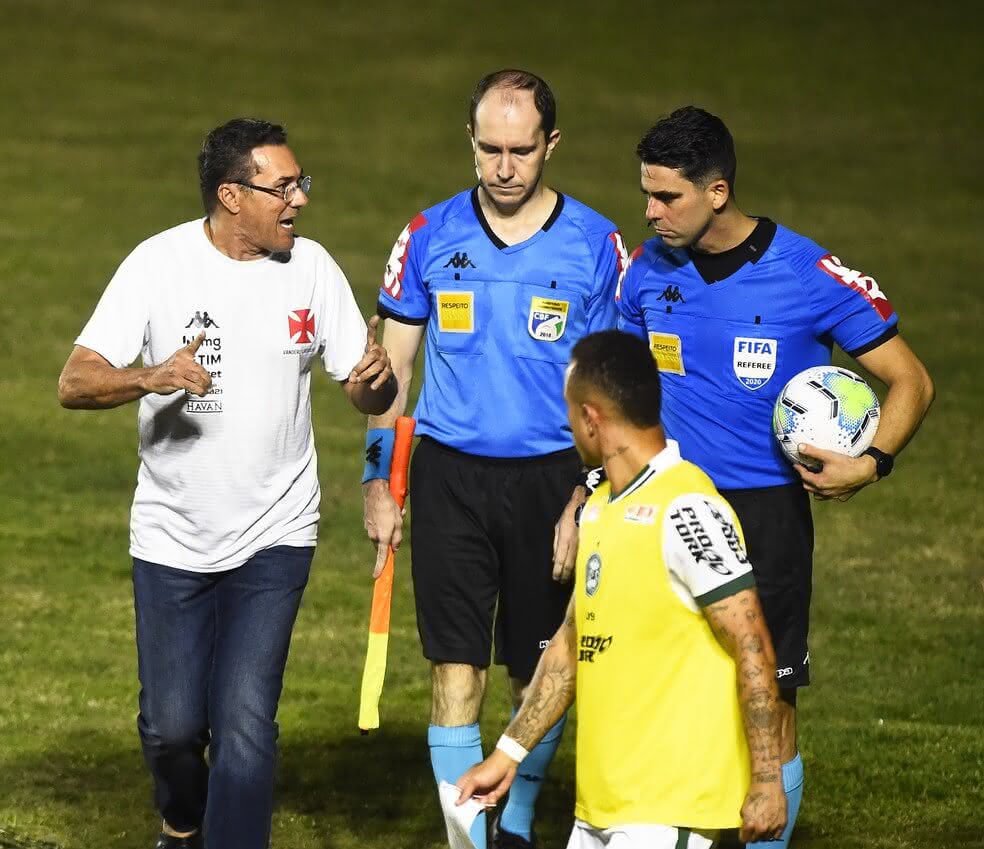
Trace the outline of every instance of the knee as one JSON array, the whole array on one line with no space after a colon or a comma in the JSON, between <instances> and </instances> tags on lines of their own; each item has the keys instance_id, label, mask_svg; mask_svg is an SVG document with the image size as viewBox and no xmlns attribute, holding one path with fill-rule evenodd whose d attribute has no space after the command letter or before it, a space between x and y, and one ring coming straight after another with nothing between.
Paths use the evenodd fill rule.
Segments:
<instances>
[{"instance_id":1,"label":"knee","mask_svg":"<svg viewBox=\"0 0 984 849\"><path fill-rule=\"evenodd\" d=\"M205 718L194 714L168 711L158 716L149 715L142 711L138 716L138 729L144 744L155 748L172 750L181 749L204 749L209 740L208 724Z\"/></svg>"},{"instance_id":2,"label":"knee","mask_svg":"<svg viewBox=\"0 0 984 849\"><path fill-rule=\"evenodd\" d=\"M280 728L275 720L276 705L270 706L260 700L247 698L248 694L243 694L238 697L224 699L212 712L211 721L212 749L232 750L245 757L255 754L265 757L274 755Z\"/></svg>"},{"instance_id":3,"label":"knee","mask_svg":"<svg viewBox=\"0 0 984 849\"><path fill-rule=\"evenodd\" d=\"M433 700L432 709L432 724L446 726L470 724L477 721L484 693L486 678L486 670L466 664L434 664L432 671Z\"/></svg>"}]
</instances>

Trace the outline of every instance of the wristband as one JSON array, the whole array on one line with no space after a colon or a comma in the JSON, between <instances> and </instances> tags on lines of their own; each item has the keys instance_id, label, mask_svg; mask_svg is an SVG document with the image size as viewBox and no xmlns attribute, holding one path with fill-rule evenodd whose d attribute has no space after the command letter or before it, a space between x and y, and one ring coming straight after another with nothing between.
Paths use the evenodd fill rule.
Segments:
<instances>
[{"instance_id":1,"label":"wristband","mask_svg":"<svg viewBox=\"0 0 984 849\"><path fill-rule=\"evenodd\" d=\"M496 749L500 750L515 762L520 763L529 755L529 751L513 738L503 734L499 739L496 745Z\"/></svg>"},{"instance_id":2,"label":"wristband","mask_svg":"<svg viewBox=\"0 0 984 849\"><path fill-rule=\"evenodd\" d=\"M395 436L394 428L373 428L366 431L366 439L365 464L362 480L362 484L374 479L389 480Z\"/></svg>"}]
</instances>

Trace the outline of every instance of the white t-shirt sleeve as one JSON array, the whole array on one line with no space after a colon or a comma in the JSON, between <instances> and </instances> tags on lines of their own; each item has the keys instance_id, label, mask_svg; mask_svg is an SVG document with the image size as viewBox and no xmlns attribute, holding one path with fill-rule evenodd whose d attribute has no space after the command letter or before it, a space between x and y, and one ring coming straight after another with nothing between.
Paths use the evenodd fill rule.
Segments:
<instances>
[{"instance_id":1,"label":"white t-shirt sleeve","mask_svg":"<svg viewBox=\"0 0 984 849\"><path fill-rule=\"evenodd\" d=\"M685 588L696 605L703 607L743 590L754 586L754 579L741 537L737 518L730 506L720 497L692 493L677 497L665 512L663 533L665 562L674 578Z\"/></svg>"},{"instance_id":2,"label":"white t-shirt sleeve","mask_svg":"<svg viewBox=\"0 0 984 849\"><path fill-rule=\"evenodd\" d=\"M101 297L92 315L76 340L74 344L96 351L114 366L120 368L126 367L133 363L143 348L147 337L149 320L148 280L142 257L143 251L139 246L120 265Z\"/></svg>"},{"instance_id":3,"label":"white t-shirt sleeve","mask_svg":"<svg viewBox=\"0 0 984 849\"><path fill-rule=\"evenodd\" d=\"M344 273L330 256L325 254L322 270L324 277L326 314L321 326L322 361L325 369L335 380L342 381L347 379L352 369L365 353L367 326Z\"/></svg>"}]
</instances>

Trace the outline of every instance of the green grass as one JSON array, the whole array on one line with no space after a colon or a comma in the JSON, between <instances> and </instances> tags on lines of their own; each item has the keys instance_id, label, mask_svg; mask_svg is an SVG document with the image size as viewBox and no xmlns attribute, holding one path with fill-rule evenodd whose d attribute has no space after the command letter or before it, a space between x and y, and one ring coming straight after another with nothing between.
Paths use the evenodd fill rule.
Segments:
<instances>
[{"instance_id":1,"label":"green grass","mask_svg":"<svg viewBox=\"0 0 984 849\"><path fill-rule=\"evenodd\" d=\"M984 513L981 509L979 351L984 309L980 264L981 16L975 5L906 2L613 4L319 3L307 0L284 5L6 0L0 30L0 166L0 410L0 844L47 840L72 849L149 846L155 823L135 730L136 686L126 527L136 468L134 407L93 415L58 408L54 383L72 342L118 262L140 239L199 213L193 160L204 131L236 114L268 115L289 125L295 151L317 182L302 227L339 258L368 313L393 239L413 213L467 185L473 177L463 129L469 90L481 73L506 65L530 66L555 86L564 137L549 171L552 183L619 221L629 244L644 238L633 145L657 115L696 100L726 117L738 141L741 204L815 237L848 264L874 274L901 313L903 331L937 379L938 402L892 478L847 504L820 505L812 651L816 684L800 697L807 791L795 845L806 849L984 847L980 789L984 780ZM382 730L362 739L354 727L370 589L358 481L362 422L327 379L314 386L324 519L314 574L297 628L280 715L283 746L274 845L294 849L440 847L441 836L424 741L428 704L428 669L419 657L405 560L400 562ZM573 794L573 735L568 734L543 797L541 828L544 847L564 845ZM498 734L507 710L498 679L486 703L486 739Z\"/></svg>"}]
</instances>

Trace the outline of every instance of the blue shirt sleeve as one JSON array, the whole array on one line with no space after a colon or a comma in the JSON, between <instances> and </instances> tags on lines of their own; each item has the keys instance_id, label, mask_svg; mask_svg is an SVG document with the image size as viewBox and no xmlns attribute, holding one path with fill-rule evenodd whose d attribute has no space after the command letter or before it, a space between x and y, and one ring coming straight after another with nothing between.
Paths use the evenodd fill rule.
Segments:
<instances>
[{"instance_id":1,"label":"blue shirt sleeve","mask_svg":"<svg viewBox=\"0 0 984 849\"><path fill-rule=\"evenodd\" d=\"M844 265L837 257L819 247L798 256L799 270L808 287L811 306L815 317L814 330L817 337L831 337L846 353L856 355L872 349L897 334L898 317L887 297L873 277Z\"/></svg>"},{"instance_id":2,"label":"blue shirt sleeve","mask_svg":"<svg viewBox=\"0 0 984 849\"><path fill-rule=\"evenodd\" d=\"M617 323L617 308L615 297L628 264L628 259L621 233L617 229L608 233L601 243L596 260L594 286L587 307L587 333L615 328Z\"/></svg>"},{"instance_id":3,"label":"blue shirt sleeve","mask_svg":"<svg viewBox=\"0 0 984 849\"><path fill-rule=\"evenodd\" d=\"M646 261L644 257L643 246L639 246L633 253L628 267L624 273L616 298L618 317L617 325L618 329L648 341L644 317L639 300L639 289L645 274Z\"/></svg>"},{"instance_id":4,"label":"blue shirt sleeve","mask_svg":"<svg viewBox=\"0 0 984 849\"><path fill-rule=\"evenodd\" d=\"M394 245L386 265L383 282L380 289L378 302L380 314L417 323L426 321L430 312L430 297L421 273L429 235L428 219L419 212L403 230Z\"/></svg>"}]
</instances>

